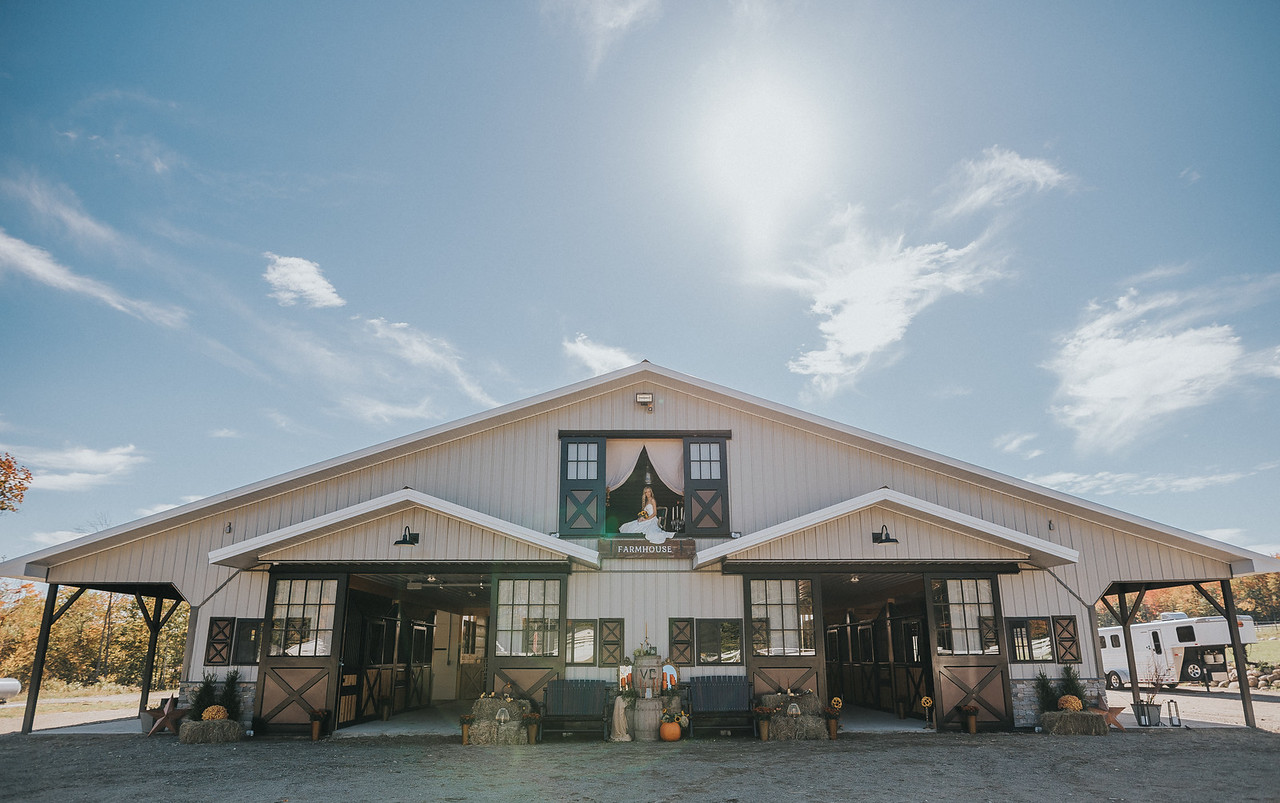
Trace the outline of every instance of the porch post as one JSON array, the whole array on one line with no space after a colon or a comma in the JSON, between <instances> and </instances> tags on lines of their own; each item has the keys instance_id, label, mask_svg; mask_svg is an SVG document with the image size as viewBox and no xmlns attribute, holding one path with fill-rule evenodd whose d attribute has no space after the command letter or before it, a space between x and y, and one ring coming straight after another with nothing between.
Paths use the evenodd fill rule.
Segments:
<instances>
[{"instance_id":1,"label":"porch post","mask_svg":"<svg viewBox=\"0 0 1280 803\"><path fill-rule=\"evenodd\" d=\"M142 671L141 684L141 692L139 706L139 715L145 713L151 688L155 654L158 640L158 629L156 625L161 601L159 597L156 598L156 612L154 616L148 611L146 600L140 595L134 595L149 633L147 650Z\"/></svg>"},{"instance_id":2,"label":"porch post","mask_svg":"<svg viewBox=\"0 0 1280 803\"><path fill-rule=\"evenodd\" d=\"M41 686L51 627L55 617L55 609L59 585L49 584L33 663L21 732L24 735L31 734L39 691Z\"/></svg>"},{"instance_id":3,"label":"porch post","mask_svg":"<svg viewBox=\"0 0 1280 803\"><path fill-rule=\"evenodd\" d=\"M1237 613L1232 589L1229 580L1220 581L1228 628L1231 638L1234 659L1240 690L1245 723L1250 728L1257 728L1252 702L1251 693L1246 673L1247 669L1243 645L1240 638Z\"/></svg>"},{"instance_id":4,"label":"porch post","mask_svg":"<svg viewBox=\"0 0 1280 803\"><path fill-rule=\"evenodd\" d=\"M1129 672L1132 700L1135 705L1142 702L1139 688L1138 675L1131 630L1131 621L1143 595L1139 593L1132 612L1128 609L1125 591L1121 590L1118 595L1122 623L1123 637L1126 649L1127 664Z\"/></svg>"}]
</instances>

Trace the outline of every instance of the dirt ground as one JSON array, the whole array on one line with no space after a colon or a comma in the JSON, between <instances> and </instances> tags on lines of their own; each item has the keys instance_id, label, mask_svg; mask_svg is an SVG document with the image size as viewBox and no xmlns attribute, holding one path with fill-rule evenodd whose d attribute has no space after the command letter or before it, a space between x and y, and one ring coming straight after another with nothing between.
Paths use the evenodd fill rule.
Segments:
<instances>
[{"instance_id":1,"label":"dirt ground","mask_svg":"<svg viewBox=\"0 0 1280 803\"><path fill-rule=\"evenodd\" d=\"M586 739L513 747L463 747L457 737L416 737L310 741L260 738L233 745L180 745L174 737L0 735L0 799L31 801L125 801L148 800L221 801L474 801L507 800L621 801L1043 801L1047 800L1154 801L1205 799L1272 802L1280 798L1280 734L1238 729L1176 730L1114 732L1106 737L1053 737L1025 732L970 736L956 733L852 734L833 742L761 742L743 737L688 740L672 743L607 743Z\"/></svg>"}]
</instances>

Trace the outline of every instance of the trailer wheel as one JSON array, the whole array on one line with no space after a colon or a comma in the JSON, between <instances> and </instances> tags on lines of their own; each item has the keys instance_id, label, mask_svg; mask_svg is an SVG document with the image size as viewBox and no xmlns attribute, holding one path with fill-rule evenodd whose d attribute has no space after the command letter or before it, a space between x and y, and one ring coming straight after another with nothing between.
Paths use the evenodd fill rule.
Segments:
<instances>
[{"instance_id":1,"label":"trailer wheel","mask_svg":"<svg viewBox=\"0 0 1280 803\"><path fill-rule=\"evenodd\" d=\"M1205 669L1200 663L1194 662L1184 666L1184 675L1187 680L1194 683L1202 680L1205 674Z\"/></svg>"},{"instance_id":2,"label":"trailer wheel","mask_svg":"<svg viewBox=\"0 0 1280 803\"><path fill-rule=\"evenodd\" d=\"M1106 677L1106 684L1108 689L1117 690L1123 688L1123 682L1117 671L1110 671Z\"/></svg>"}]
</instances>

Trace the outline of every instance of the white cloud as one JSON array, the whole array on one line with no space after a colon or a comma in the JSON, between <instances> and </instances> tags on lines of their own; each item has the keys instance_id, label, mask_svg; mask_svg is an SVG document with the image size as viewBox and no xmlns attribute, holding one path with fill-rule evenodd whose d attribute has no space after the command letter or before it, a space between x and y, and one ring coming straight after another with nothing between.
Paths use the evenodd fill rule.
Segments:
<instances>
[{"instance_id":1,"label":"white cloud","mask_svg":"<svg viewBox=\"0 0 1280 803\"><path fill-rule=\"evenodd\" d=\"M1027 459L1031 459L1045 454L1042 449L1031 447L1030 443L1039 436L1033 433L1007 433L995 439L994 446L1005 453L1017 455Z\"/></svg>"},{"instance_id":2,"label":"white cloud","mask_svg":"<svg viewBox=\"0 0 1280 803\"><path fill-rule=\"evenodd\" d=\"M1003 276L1002 259L985 254L982 239L957 249L942 243L906 246L904 236L877 237L864 222L861 211L850 207L835 217L829 226L836 236L799 275L775 276L775 281L796 288L813 299L811 311L822 319L819 324L824 347L808 351L789 363L790 371L812 377L813 388L828 395L866 370L874 358L899 344L916 315L946 296L978 292L987 283Z\"/></svg>"},{"instance_id":3,"label":"white cloud","mask_svg":"<svg viewBox=\"0 0 1280 803\"><path fill-rule=\"evenodd\" d=\"M1228 290L1207 290L1160 293L1143 298L1134 288L1110 305L1090 304L1081 325L1061 339L1060 351L1046 366L1059 377L1053 412L1060 422L1076 431L1078 444L1087 450L1115 450L1139 439L1174 414L1209 404L1248 376L1280 377L1280 348L1248 353L1231 326L1218 323L1196 324L1232 305L1249 303L1278 282L1274 279Z\"/></svg>"},{"instance_id":4,"label":"white cloud","mask_svg":"<svg viewBox=\"0 0 1280 803\"><path fill-rule=\"evenodd\" d=\"M268 295L277 300L281 306L291 306L300 301L310 308L322 308L344 306L346 302L323 275L317 263L297 257L283 257L267 251L263 256L272 261L263 276L275 290Z\"/></svg>"},{"instance_id":5,"label":"white cloud","mask_svg":"<svg viewBox=\"0 0 1280 803\"><path fill-rule=\"evenodd\" d=\"M390 345L393 354L411 365L429 368L443 373L453 378L466 395L475 401L488 407L493 407L498 405L462 367L462 359L450 343L440 338L433 337L415 329L405 322L393 323L381 318L366 320L366 325L376 338Z\"/></svg>"},{"instance_id":6,"label":"white cloud","mask_svg":"<svg viewBox=\"0 0 1280 803\"><path fill-rule=\"evenodd\" d=\"M135 511L135 516L139 518L144 518L159 513L179 507L184 504L188 504L204 498L198 495L188 495L183 497L179 503L158 503L148 507L140 508Z\"/></svg>"},{"instance_id":7,"label":"white cloud","mask_svg":"<svg viewBox=\"0 0 1280 803\"><path fill-rule=\"evenodd\" d=\"M580 363L590 371L593 377L632 365L641 361L620 348L592 342L585 333L579 333L574 340L562 340L562 347L567 357Z\"/></svg>"},{"instance_id":8,"label":"white cloud","mask_svg":"<svg viewBox=\"0 0 1280 803\"><path fill-rule=\"evenodd\" d=\"M212 438L238 438L242 437L241 433L234 429L228 428L221 428L213 430L208 433L208 436Z\"/></svg>"},{"instance_id":9,"label":"white cloud","mask_svg":"<svg viewBox=\"0 0 1280 803\"><path fill-rule=\"evenodd\" d=\"M400 405L359 395L345 398L340 402L343 409L360 419L371 422L388 423L404 420L433 420L441 417L439 410L430 398L425 398L413 405Z\"/></svg>"},{"instance_id":10,"label":"white cloud","mask_svg":"<svg viewBox=\"0 0 1280 803\"><path fill-rule=\"evenodd\" d=\"M1075 495L1105 496L1114 494L1143 495L1196 492L1212 487L1231 484L1249 476L1255 472L1231 472L1215 474L1180 476L1165 474L1142 475L1131 473L1098 472L1093 474L1083 474L1068 472L1056 472L1050 474L1026 477L1026 481Z\"/></svg>"},{"instance_id":11,"label":"white cloud","mask_svg":"<svg viewBox=\"0 0 1280 803\"><path fill-rule=\"evenodd\" d=\"M85 532L75 531L60 530L56 531L35 532L31 534L30 539L44 546L55 546L84 536Z\"/></svg>"},{"instance_id":12,"label":"white cloud","mask_svg":"<svg viewBox=\"0 0 1280 803\"><path fill-rule=\"evenodd\" d=\"M1056 187L1068 181L1070 177L1045 160L1025 158L1014 152L995 146L985 151L981 160L963 162L958 171L955 198L942 212L947 216L957 216L972 213L986 208L1004 206L1014 199L1031 191L1042 191Z\"/></svg>"},{"instance_id":13,"label":"white cloud","mask_svg":"<svg viewBox=\"0 0 1280 803\"><path fill-rule=\"evenodd\" d=\"M603 61L607 51L613 44L638 25L656 18L660 15L661 5L660 0L544 0L543 7L544 11L567 16L586 41L588 60L588 75L594 75Z\"/></svg>"},{"instance_id":14,"label":"white cloud","mask_svg":"<svg viewBox=\"0 0 1280 803\"><path fill-rule=\"evenodd\" d=\"M52 220L63 228L81 248L108 248L118 252L124 248L123 238L112 228L96 220L84 212L74 194L67 187L53 185L34 177L29 176L22 180L6 179L0 182L0 189L24 202L46 220Z\"/></svg>"},{"instance_id":15,"label":"white cloud","mask_svg":"<svg viewBox=\"0 0 1280 803\"><path fill-rule=\"evenodd\" d=\"M99 450L82 447L71 447L60 450L43 449L38 447L6 446L0 445L0 451L10 452L32 471L31 489L43 491L82 491L110 483L126 475L148 459L137 453L136 447L131 445Z\"/></svg>"},{"instance_id":16,"label":"white cloud","mask_svg":"<svg viewBox=\"0 0 1280 803\"><path fill-rule=\"evenodd\" d=\"M155 304L130 298L122 294L106 283L77 274L57 262L48 252L9 235L0 228L0 273L10 269L53 288L87 296L134 317L170 328L176 328L185 324L186 311L176 307Z\"/></svg>"}]
</instances>

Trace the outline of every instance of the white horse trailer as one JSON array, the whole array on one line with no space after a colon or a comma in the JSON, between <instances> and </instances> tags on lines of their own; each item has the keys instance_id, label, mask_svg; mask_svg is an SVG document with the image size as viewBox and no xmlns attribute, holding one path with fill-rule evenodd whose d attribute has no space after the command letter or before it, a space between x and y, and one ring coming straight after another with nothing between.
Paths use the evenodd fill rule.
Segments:
<instances>
[{"instance_id":1,"label":"white horse trailer","mask_svg":"<svg viewBox=\"0 0 1280 803\"><path fill-rule=\"evenodd\" d=\"M1183 681L1194 683L1207 682L1212 672L1227 672L1225 650L1232 644L1227 622L1223 616L1189 617L1184 613L1162 613L1159 621L1131 625L1139 685L1172 687ZM1104 671L1108 688L1118 689L1129 682L1129 671L1122 627L1115 626L1098 629ZM1249 616L1237 616L1241 644L1246 645L1258 642L1253 618Z\"/></svg>"}]
</instances>

